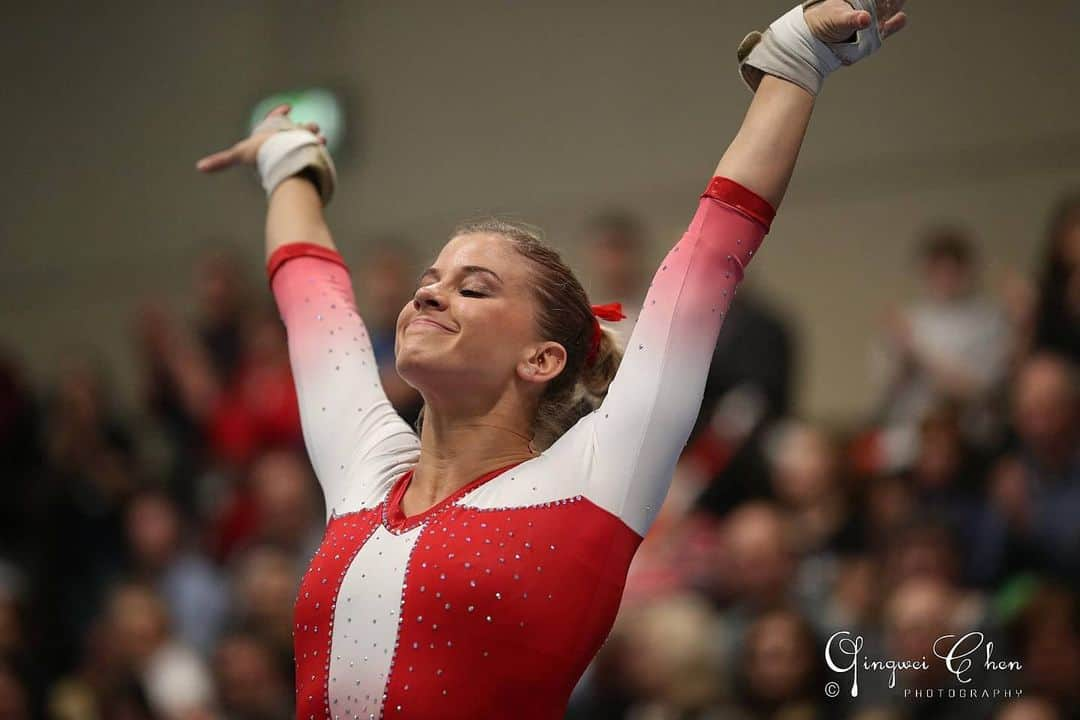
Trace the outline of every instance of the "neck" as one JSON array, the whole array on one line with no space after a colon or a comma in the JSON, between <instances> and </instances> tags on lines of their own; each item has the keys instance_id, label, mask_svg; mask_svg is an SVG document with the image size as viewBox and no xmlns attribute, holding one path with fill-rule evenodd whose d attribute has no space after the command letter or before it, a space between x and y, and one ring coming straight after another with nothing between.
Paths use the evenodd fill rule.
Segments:
<instances>
[{"instance_id":1,"label":"neck","mask_svg":"<svg viewBox=\"0 0 1080 720\"><path fill-rule=\"evenodd\" d=\"M429 402L425 407L421 435L421 453L401 507L407 516L423 511L444 499L486 472L517 462L527 460L538 455L531 445L531 431L517 414L506 412L497 406L484 412L454 411Z\"/></svg>"}]
</instances>

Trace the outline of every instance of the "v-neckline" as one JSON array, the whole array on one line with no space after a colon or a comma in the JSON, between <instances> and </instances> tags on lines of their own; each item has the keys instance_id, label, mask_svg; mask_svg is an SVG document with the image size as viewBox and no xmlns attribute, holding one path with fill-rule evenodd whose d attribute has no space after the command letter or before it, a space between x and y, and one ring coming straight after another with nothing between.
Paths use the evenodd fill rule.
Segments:
<instances>
[{"instance_id":1,"label":"v-neckline","mask_svg":"<svg viewBox=\"0 0 1080 720\"><path fill-rule=\"evenodd\" d=\"M452 505L464 495L507 471L534 458L527 458L500 467L484 473L425 510L407 517L401 507L405 492L411 484L415 468L410 469L401 475L392 488L385 501L384 512L384 521L388 529L398 532L407 531L423 523Z\"/></svg>"}]
</instances>

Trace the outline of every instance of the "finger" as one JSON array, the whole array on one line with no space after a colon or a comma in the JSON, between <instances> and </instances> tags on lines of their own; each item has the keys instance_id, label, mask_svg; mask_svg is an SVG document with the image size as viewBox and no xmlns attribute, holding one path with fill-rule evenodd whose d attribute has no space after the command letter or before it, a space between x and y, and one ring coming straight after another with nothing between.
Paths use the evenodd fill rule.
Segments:
<instances>
[{"instance_id":1,"label":"finger","mask_svg":"<svg viewBox=\"0 0 1080 720\"><path fill-rule=\"evenodd\" d=\"M285 115L291 111L291 105L288 103L284 103L277 106L268 112L266 117L268 118L277 115Z\"/></svg>"},{"instance_id":2,"label":"finger","mask_svg":"<svg viewBox=\"0 0 1080 720\"><path fill-rule=\"evenodd\" d=\"M318 134L318 140L320 144L325 145L327 141L325 137L320 134L319 136Z\"/></svg>"},{"instance_id":3,"label":"finger","mask_svg":"<svg viewBox=\"0 0 1080 720\"><path fill-rule=\"evenodd\" d=\"M314 122L309 122L302 125L307 129L314 133L318 133L320 129L318 123Z\"/></svg>"},{"instance_id":4,"label":"finger","mask_svg":"<svg viewBox=\"0 0 1080 720\"><path fill-rule=\"evenodd\" d=\"M851 11L845 21L853 31L864 29L870 26L872 21L872 17L870 13L865 11L855 11Z\"/></svg>"},{"instance_id":5,"label":"finger","mask_svg":"<svg viewBox=\"0 0 1080 720\"><path fill-rule=\"evenodd\" d=\"M215 172L228 167L235 162L235 148L230 148L207 156L199 160L196 166L198 170L205 172Z\"/></svg>"},{"instance_id":6,"label":"finger","mask_svg":"<svg viewBox=\"0 0 1080 720\"><path fill-rule=\"evenodd\" d=\"M907 20L906 13L901 11L893 16L883 24L881 31L882 38L886 38L900 31L906 26Z\"/></svg>"}]
</instances>

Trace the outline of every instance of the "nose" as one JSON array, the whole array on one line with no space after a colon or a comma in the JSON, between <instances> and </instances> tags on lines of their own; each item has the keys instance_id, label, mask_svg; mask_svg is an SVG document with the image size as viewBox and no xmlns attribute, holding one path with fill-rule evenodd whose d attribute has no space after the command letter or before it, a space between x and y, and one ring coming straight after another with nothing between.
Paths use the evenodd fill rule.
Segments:
<instances>
[{"instance_id":1,"label":"nose","mask_svg":"<svg viewBox=\"0 0 1080 720\"><path fill-rule=\"evenodd\" d=\"M413 303L415 309L419 310L426 306L435 309L445 309L445 303L440 292L436 289L434 285L424 285L419 287L414 295Z\"/></svg>"}]
</instances>

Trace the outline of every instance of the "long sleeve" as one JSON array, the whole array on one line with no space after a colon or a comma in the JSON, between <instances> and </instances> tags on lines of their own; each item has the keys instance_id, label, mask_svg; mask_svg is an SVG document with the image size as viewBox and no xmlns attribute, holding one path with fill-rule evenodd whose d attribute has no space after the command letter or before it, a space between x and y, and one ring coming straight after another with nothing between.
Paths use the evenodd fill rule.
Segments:
<instances>
[{"instance_id":1,"label":"long sleeve","mask_svg":"<svg viewBox=\"0 0 1080 720\"><path fill-rule=\"evenodd\" d=\"M667 493L676 461L687 442L702 403L704 387L720 329L746 267L762 243L774 213L766 201L733 181L717 177L709 183L686 233L668 253L654 277L627 345L620 367L601 406L578 423L550 448L552 455L574 454L583 461L584 495L620 518L639 535L645 535Z\"/></svg>"},{"instance_id":2,"label":"long sleeve","mask_svg":"<svg viewBox=\"0 0 1080 720\"><path fill-rule=\"evenodd\" d=\"M294 243L280 247L269 259L267 269L275 300L287 330L290 359L299 402L305 444L325 497L328 515L341 514L377 504L395 478L419 460L419 441L413 429L395 412L382 387L367 330L357 310L348 271L338 252L307 243Z\"/></svg>"}]
</instances>

